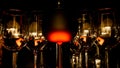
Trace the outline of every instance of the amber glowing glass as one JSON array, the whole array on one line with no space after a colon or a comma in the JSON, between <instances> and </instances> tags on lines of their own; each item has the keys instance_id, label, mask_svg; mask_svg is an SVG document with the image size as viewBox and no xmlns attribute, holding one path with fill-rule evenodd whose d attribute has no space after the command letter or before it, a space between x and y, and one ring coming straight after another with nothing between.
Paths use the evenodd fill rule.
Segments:
<instances>
[{"instance_id":1,"label":"amber glowing glass","mask_svg":"<svg viewBox=\"0 0 120 68\"><path fill-rule=\"evenodd\" d=\"M64 42L69 42L71 39L71 34L69 32L65 31L53 31L55 32L50 32L48 36L48 40L52 42L59 42L57 43Z\"/></svg>"}]
</instances>

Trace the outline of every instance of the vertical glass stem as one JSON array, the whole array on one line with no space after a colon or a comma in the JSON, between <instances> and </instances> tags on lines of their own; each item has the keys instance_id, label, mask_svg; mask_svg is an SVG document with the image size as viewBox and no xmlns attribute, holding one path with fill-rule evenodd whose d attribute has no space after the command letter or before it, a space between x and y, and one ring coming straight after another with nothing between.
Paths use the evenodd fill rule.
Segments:
<instances>
[{"instance_id":1,"label":"vertical glass stem","mask_svg":"<svg viewBox=\"0 0 120 68\"><path fill-rule=\"evenodd\" d=\"M18 52L13 52L13 56L12 61L13 68L17 68L17 58Z\"/></svg>"},{"instance_id":2,"label":"vertical glass stem","mask_svg":"<svg viewBox=\"0 0 120 68\"><path fill-rule=\"evenodd\" d=\"M63 68L62 65L62 50L61 46L62 44L57 43L58 47L58 59L57 63L58 63L56 67L57 68ZM61 43L62 43L62 42L61 41Z\"/></svg>"},{"instance_id":3,"label":"vertical glass stem","mask_svg":"<svg viewBox=\"0 0 120 68\"><path fill-rule=\"evenodd\" d=\"M58 46L56 42L56 66L58 62Z\"/></svg>"},{"instance_id":4,"label":"vertical glass stem","mask_svg":"<svg viewBox=\"0 0 120 68\"><path fill-rule=\"evenodd\" d=\"M41 66L39 67L44 68L43 63L43 52L41 50L40 55L40 64Z\"/></svg>"},{"instance_id":5,"label":"vertical glass stem","mask_svg":"<svg viewBox=\"0 0 120 68\"><path fill-rule=\"evenodd\" d=\"M82 68L82 53L80 51L79 58L79 68Z\"/></svg>"},{"instance_id":6,"label":"vertical glass stem","mask_svg":"<svg viewBox=\"0 0 120 68\"><path fill-rule=\"evenodd\" d=\"M35 54L34 52L34 68L37 68L37 55L36 50L34 50Z\"/></svg>"},{"instance_id":7,"label":"vertical glass stem","mask_svg":"<svg viewBox=\"0 0 120 68\"><path fill-rule=\"evenodd\" d=\"M85 67L88 68L88 53L86 49L85 52Z\"/></svg>"},{"instance_id":8,"label":"vertical glass stem","mask_svg":"<svg viewBox=\"0 0 120 68\"><path fill-rule=\"evenodd\" d=\"M106 53L105 57L106 55L105 60L106 58L106 68L109 68L109 62L108 51L106 47L105 55Z\"/></svg>"}]
</instances>

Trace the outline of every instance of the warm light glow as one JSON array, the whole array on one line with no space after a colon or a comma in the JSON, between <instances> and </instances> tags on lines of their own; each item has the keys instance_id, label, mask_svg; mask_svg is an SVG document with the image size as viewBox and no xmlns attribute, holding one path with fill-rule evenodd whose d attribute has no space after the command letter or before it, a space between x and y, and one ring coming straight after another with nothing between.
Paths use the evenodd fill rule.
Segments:
<instances>
[{"instance_id":1,"label":"warm light glow","mask_svg":"<svg viewBox=\"0 0 120 68\"><path fill-rule=\"evenodd\" d=\"M99 59L95 59L96 68L100 68L101 60Z\"/></svg>"},{"instance_id":2,"label":"warm light glow","mask_svg":"<svg viewBox=\"0 0 120 68\"><path fill-rule=\"evenodd\" d=\"M24 39L20 38L16 40L16 43L18 47L20 47L22 43L21 41L24 41Z\"/></svg>"},{"instance_id":3,"label":"warm light glow","mask_svg":"<svg viewBox=\"0 0 120 68\"><path fill-rule=\"evenodd\" d=\"M29 33L29 35L33 36L37 36L37 32L33 32Z\"/></svg>"},{"instance_id":4,"label":"warm light glow","mask_svg":"<svg viewBox=\"0 0 120 68\"><path fill-rule=\"evenodd\" d=\"M86 36L80 36L81 40L82 38L85 43L87 39L87 37Z\"/></svg>"},{"instance_id":5,"label":"warm light glow","mask_svg":"<svg viewBox=\"0 0 120 68\"><path fill-rule=\"evenodd\" d=\"M108 33L103 32L100 34L105 35Z\"/></svg>"},{"instance_id":6,"label":"warm light glow","mask_svg":"<svg viewBox=\"0 0 120 68\"><path fill-rule=\"evenodd\" d=\"M36 36L33 38L38 39L41 37Z\"/></svg>"},{"instance_id":7,"label":"warm light glow","mask_svg":"<svg viewBox=\"0 0 120 68\"><path fill-rule=\"evenodd\" d=\"M19 33L15 33L13 34L14 38L19 38L20 34Z\"/></svg>"},{"instance_id":8,"label":"warm light glow","mask_svg":"<svg viewBox=\"0 0 120 68\"><path fill-rule=\"evenodd\" d=\"M87 35L89 32L89 30L84 30L83 35L83 36L87 36Z\"/></svg>"},{"instance_id":9,"label":"warm light glow","mask_svg":"<svg viewBox=\"0 0 120 68\"><path fill-rule=\"evenodd\" d=\"M32 35L35 36L37 35L37 32L33 32Z\"/></svg>"},{"instance_id":10,"label":"warm light glow","mask_svg":"<svg viewBox=\"0 0 120 68\"><path fill-rule=\"evenodd\" d=\"M12 33L13 34L17 32L17 29L15 28L7 28L7 31Z\"/></svg>"},{"instance_id":11,"label":"warm light glow","mask_svg":"<svg viewBox=\"0 0 120 68\"><path fill-rule=\"evenodd\" d=\"M14 28L9 28L6 30L10 31L14 31L16 29Z\"/></svg>"},{"instance_id":12,"label":"warm light glow","mask_svg":"<svg viewBox=\"0 0 120 68\"><path fill-rule=\"evenodd\" d=\"M78 40L74 40L75 47L76 46L80 45L79 44L79 41Z\"/></svg>"},{"instance_id":13,"label":"warm light glow","mask_svg":"<svg viewBox=\"0 0 120 68\"><path fill-rule=\"evenodd\" d=\"M58 5L60 5L60 1L58 1Z\"/></svg>"},{"instance_id":14,"label":"warm light glow","mask_svg":"<svg viewBox=\"0 0 120 68\"><path fill-rule=\"evenodd\" d=\"M14 37L15 38L19 38L20 34L21 33L19 33L17 28L7 28L8 33L11 32Z\"/></svg>"},{"instance_id":15,"label":"warm light glow","mask_svg":"<svg viewBox=\"0 0 120 68\"><path fill-rule=\"evenodd\" d=\"M49 33L48 40L52 42L56 42L60 43L63 42L67 42L71 40L71 36L69 32L63 31L57 31Z\"/></svg>"},{"instance_id":16,"label":"warm light glow","mask_svg":"<svg viewBox=\"0 0 120 68\"><path fill-rule=\"evenodd\" d=\"M57 42L58 45L62 45L62 42Z\"/></svg>"},{"instance_id":17,"label":"warm light glow","mask_svg":"<svg viewBox=\"0 0 120 68\"><path fill-rule=\"evenodd\" d=\"M38 44L39 40L34 40L34 45L37 46L38 46Z\"/></svg>"},{"instance_id":18,"label":"warm light glow","mask_svg":"<svg viewBox=\"0 0 120 68\"><path fill-rule=\"evenodd\" d=\"M42 33L37 34L40 36L42 36Z\"/></svg>"},{"instance_id":19,"label":"warm light glow","mask_svg":"<svg viewBox=\"0 0 120 68\"><path fill-rule=\"evenodd\" d=\"M88 30L84 30L85 33L88 33L90 31Z\"/></svg>"},{"instance_id":20,"label":"warm light glow","mask_svg":"<svg viewBox=\"0 0 120 68\"><path fill-rule=\"evenodd\" d=\"M112 28L110 26L106 26L105 28L106 30L110 30Z\"/></svg>"},{"instance_id":21,"label":"warm light glow","mask_svg":"<svg viewBox=\"0 0 120 68\"><path fill-rule=\"evenodd\" d=\"M45 37L43 36L41 36L41 39L45 40Z\"/></svg>"},{"instance_id":22,"label":"warm light glow","mask_svg":"<svg viewBox=\"0 0 120 68\"><path fill-rule=\"evenodd\" d=\"M104 39L100 37L97 37L97 40L100 45L103 45L104 41Z\"/></svg>"},{"instance_id":23,"label":"warm light glow","mask_svg":"<svg viewBox=\"0 0 120 68\"><path fill-rule=\"evenodd\" d=\"M109 26L105 26L107 27L102 27L102 33L100 34L105 35L109 35L110 37L111 33L111 27Z\"/></svg>"}]
</instances>

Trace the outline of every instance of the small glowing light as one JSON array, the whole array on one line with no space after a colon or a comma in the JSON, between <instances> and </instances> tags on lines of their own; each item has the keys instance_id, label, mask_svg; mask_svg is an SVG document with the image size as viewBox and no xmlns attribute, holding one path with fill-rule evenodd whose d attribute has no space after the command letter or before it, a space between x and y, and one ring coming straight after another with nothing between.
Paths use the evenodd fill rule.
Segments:
<instances>
[{"instance_id":1,"label":"small glowing light","mask_svg":"<svg viewBox=\"0 0 120 68\"><path fill-rule=\"evenodd\" d=\"M58 1L58 5L60 5L60 1Z\"/></svg>"},{"instance_id":2,"label":"small glowing light","mask_svg":"<svg viewBox=\"0 0 120 68\"><path fill-rule=\"evenodd\" d=\"M18 38L20 39L16 40L17 47L18 45L20 47L22 43L20 42L25 40L21 39L23 38Z\"/></svg>"},{"instance_id":3,"label":"small glowing light","mask_svg":"<svg viewBox=\"0 0 120 68\"><path fill-rule=\"evenodd\" d=\"M9 29L14 31L15 29L16 28L11 28Z\"/></svg>"},{"instance_id":4,"label":"small glowing light","mask_svg":"<svg viewBox=\"0 0 120 68\"><path fill-rule=\"evenodd\" d=\"M100 34L104 35L108 33L103 32Z\"/></svg>"},{"instance_id":5,"label":"small glowing light","mask_svg":"<svg viewBox=\"0 0 120 68\"><path fill-rule=\"evenodd\" d=\"M16 34L12 34L16 36L21 35L18 33L14 33Z\"/></svg>"},{"instance_id":6,"label":"small glowing light","mask_svg":"<svg viewBox=\"0 0 120 68\"><path fill-rule=\"evenodd\" d=\"M44 35L43 37L42 35L41 39L45 39Z\"/></svg>"},{"instance_id":7,"label":"small glowing light","mask_svg":"<svg viewBox=\"0 0 120 68\"><path fill-rule=\"evenodd\" d=\"M110 26L106 26L105 29L110 30L112 28Z\"/></svg>"},{"instance_id":8,"label":"small glowing light","mask_svg":"<svg viewBox=\"0 0 120 68\"><path fill-rule=\"evenodd\" d=\"M88 33L90 31L88 30L84 30L85 33Z\"/></svg>"},{"instance_id":9,"label":"small glowing light","mask_svg":"<svg viewBox=\"0 0 120 68\"><path fill-rule=\"evenodd\" d=\"M37 37L36 35L35 39L39 39L38 35Z\"/></svg>"},{"instance_id":10,"label":"small glowing light","mask_svg":"<svg viewBox=\"0 0 120 68\"><path fill-rule=\"evenodd\" d=\"M97 37L97 40L100 45L103 45L104 41L104 39L100 37Z\"/></svg>"},{"instance_id":11,"label":"small glowing light","mask_svg":"<svg viewBox=\"0 0 120 68\"><path fill-rule=\"evenodd\" d=\"M17 29L13 28L8 28L6 29L10 32L11 31L15 31Z\"/></svg>"},{"instance_id":12,"label":"small glowing light","mask_svg":"<svg viewBox=\"0 0 120 68\"><path fill-rule=\"evenodd\" d=\"M101 32L102 35L111 34L111 27L109 26L105 26L107 27L102 27L102 34Z\"/></svg>"},{"instance_id":13,"label":"small glowing light","mask_svg":"<svg viewBox=\"0 0 120 68\"><path fill-rule=\"evenodd\" d=\"M37 32L32 32L28 34L32 35L30 36L37 36Z\"/></svg>"},{"instance_id":14,"label":"small glowing light","mask_svg":"<svg viewBox=\"0 0 120 68\"><path fill-rule=\"evenodd\" d=\"M79 38L78 34L76 37Z\"/></svg>"},{"instance_id":15,"label":"small glowing light","mask_svg":"<svg viewBox=\"0 0 120 68\"><path fill-rule=\"evenodd\" d=\"M84 42L86 42L86 38L87 40L86 36L82 36L79 38L83 39Z\"/></svg>"},{"instance_id":16,"label":"small glowing light","mask_svg":"<svg viewBox=\"0 0 120 68\"><path fill-rule=\"evenodd\" d=\"M75 64L75 54L73 54L72 59L72 63Z\"/></svg>"},{"instance_id":17,"label":"small glowing light","mask_svg":"<svg viewBox=\"0 0 120 68\"><path fill-rule=\"evenodd\" d=\"M61 45L63 43L61 42L57 42L58 45Z\"/></svg>"},{"instance_id":18,"label":"small glowing light","mask_svg":"<svg viewBox=\"0 0 120 68\"><path fill-rule=\"evenodd\" d=\"M15 38L19 38L20 33L19 33L17 28L7 28L8 33L11 32L14 37Z\"/></svg>"},{"instance_id":19,"label":"small glowing light","mask_svg":"<svg viewBox=\"0 0 120 68\"><path fill-rule=\"evenodd\" d=\"M42 33L37 34L40 36L42 36Z\"/></svg>"},{"instance_id":20,"label":"small glowing light","mask_svg":"<svg viewBox=\"0 0 120 68\"><path fill-rule=\"evenodd\" d=\"M34 40L34 46L38 46L38 41L40 40Z\"/></svg>"},{"instance_id":21,"label":"small glowing light","mask_svg":"<svg viewBox=\"0 0 120 68\"><path fill-rule=\"evenodd\" d=\"M84 30L83 32L83 36L87 36L87 35L89 32L89 30Z\"/></svg>"},{"instance_id":22,"label":"small glowing light","mask_svg":"<svg viewBox=\"0 0 120 68\"><path fill-rule=\"evenodd\" d=\"M19 33L15 33L12 35L16 38L19 38L20 33L19 35Z\"/></svg>"},{"instance_id":23,"label":"small glowing light","mask_svg":"<svg viewBox=\"0 0 120 68\"><path fill-rule=\"evenodd\" d=\"M100 66L101 60L99 59L95 59L96 68L100 68Z\"/></svg>"}]
</instances>

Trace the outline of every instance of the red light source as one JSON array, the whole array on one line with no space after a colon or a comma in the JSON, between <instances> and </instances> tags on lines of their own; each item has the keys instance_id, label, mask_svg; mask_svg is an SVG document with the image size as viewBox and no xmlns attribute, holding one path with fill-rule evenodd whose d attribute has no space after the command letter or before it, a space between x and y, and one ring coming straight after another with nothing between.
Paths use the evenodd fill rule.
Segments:
<instances>
[{"instance_id":1,"label":"red light source","mask_svg":"<svg viewBox=\"0 0 120 68\"><path fill-rule=\"evenodd\" d=\"M62 44L62 42L69 42L71 39L71 34L69 32L65 31L56 31L49 33L48 38L49 41L53 42L57 42L58 44Z\"/></svg>"}]
</instances>

